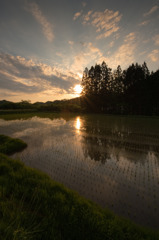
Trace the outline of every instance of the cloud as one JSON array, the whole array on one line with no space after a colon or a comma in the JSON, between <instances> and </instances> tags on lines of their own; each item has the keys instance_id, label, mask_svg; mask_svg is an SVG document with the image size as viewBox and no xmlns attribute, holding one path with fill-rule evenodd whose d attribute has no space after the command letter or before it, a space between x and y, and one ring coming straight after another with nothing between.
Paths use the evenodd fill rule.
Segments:
<instances>
[{"instance_id":1,"label":"cloud","mask_svg":"<svg viewBox=\"0 0 159 240\"><path fill-rule=\"evenodd\" d=\"M74 41L69 41L67 42L71 45L74 45Z\"/></svg>"},{"instance_id":2,"label":"cloud","mask_svg":"<svg viewBox=\"0 0 159 240\"><path fill-rule=\"evenodd\" d=\"M123 41L123 44L119 47L115 53L109 56L103 57L103 56L101 57L99 62L105 61L110 67L114 69L119 65L120 65L124 68L127 67L128 64L130 64L135 61L135 51L137 46L136 39L136 33L132 32L125 36L125 37Z\"/></svg>"},{"instance_id":3,"label":"cloud","mask_svg":"<svg viewBox=\"0 0 159 240\"><path fill-rule=\"evenodd\" d=\"M153 37L153 39L155 43L155 45L159 46L159 34L157 34L157 35Z\"/></svg>"},{"instance_id":4,"label":"cloud","mask_svg":"<svg viewBox=\"0 0 159 240\"><path fill-rule=\"evenodd\" d=\"M0 71L0 85L1 89L6 89L15 93L15 92L19 93L17 92L33 93L41 92L42 89L41 89L39 85L38 87L33 85L31 86L21 83L20 81L18 82L15 77L12 77L12 80L10 79L11 75L9 75L4 72Z\"/></svg>"},{"instance_id":5,"label":"cloud","mask_svg":"<svg viewBox=\"0 0 159 240\"><path fill-rule=\"evenodd\" d=\"M131 64L135 59L135 52L137 44L136 43L136 33L132 32L125 36L124 42L119 48L112 58L113 63L116 63L116 65L120 65L125 66L128 64Z\"/></svg>"},{"instance_id":6,"label":"cloud","mask_svg":"<svg viewBox=\"0 0 159 240\"><path fill-rule=\"evenodd\" d=\"M109 47L112 48L114 46L115 42L114 40L109 43Z\"/></svg>"},{"instance_id":7,"label":"cloud","mask_svg":"<svg viewBox=\"0 0 159 240\"><path fill-rule=\"evenodd\" d=\"M84 7L88 4L86 2L82 2L82 6Z\"/></svg>"},{"instance_id":8,"label":"cloud","mask_svg":"<svg viewBox=\"0 0 159 240\"><path fill-rule=\"evenodd\" d=\"M54 38L53 28L52 25L46 18L43 14L39 7L36 3L32 2L34 3L28 3L27 5L27 9L33 16L42 27L42 29L43 33L49 42L52 42Z\"/></svg>"},{"instance_id":9,"label":"cloud","mask_svg":"<svg viewBox=\"0 0 159 240\"><path fill-rule=\"evenodd\" d=\"M88 42L90 43L83 43L82 47L82 51L75 55L74 57L74 61L72 65L71 64L71 68L73 71L81 73L82 70L91 63L94 62L92 63L96 62L103 56L102 53L99 48L95 47L92 42Z\"/></svg>"},{"instance_id":10,"label":"cloud","mask_svg":"<svg viewBox=\"0 0 159 240\"><path fill-rule=\"evenodd\" d=\"M146 51L142 51L144 52L140 52L139 55L140 56L142 56L146 54L148 52Z\"/></svg>"},{"instance_id":11,"label":"cloud","mask_svg":"<svg viewBox=\"0 0 159 240\"><path fill-rule=\"evenodd\" d=\"M107 9L106 8L104 12L96 12L90 11L85 15L83 15L83 24L86 25L91 25L96 28L96 32L98 33L97 39L107 38L108 37L119 30L119 26L118 25L122 17L122 15L117 11L115 12L111 10Z\"/></svg>"},{"instance_id":12,"label":"cloud","mask_svg":"<svg viewBox=\"0 0 159 240\"><path fill-rule=\"evenodd\" d=\"M156 5L152 7L148 12L144 13L144 17L150 16L152 14L156 11L157 11L159 7Z\"/></svg>"},{"instance_id":13,"label":"cloud","mask_svg":"<svg viewBox=\"0 0 159 240\"><path fill-rule=\"evenodd\" d=\"M93 11L87 11L89 12L85 15L83 15L83 24L86 24L90 21L91 15Z\"/></svg>"},{"instance_id":14,"label":"cloud","mask_svg":"<svg viewBox=\"0 0 159 240\"><path fill-rule=\"evenodd\" d=\"M81 73L81 70L84 70L85 67L90 67L90 66L95 64L96 63L101 64L104 60L111 68L115 69L118 65L120 65L124 68L125 68L130 64L135 61L135 53L137 46L137 36L135 32L132 32L125 36L125 37L123 41L123 45L122 43L115 53L111 54L111 52L107 53L107 55L102 53L100 49L95 46L94 46L92 42L87 43L83 43L82 47L82 51L75 55L73 65L72 63L71 68L73 71ZM112 41L109 46L113 46L114 42Z\"/></svg>"},{"instance_id":15,"label":"cloud","mask_svg":"<svg viewBox=\"0 0 159 240\"><path fill-rule=\"evenodd\" d=\"M79 12L78 12L74 14L73 20L75 20L81 16L82 12L83 11Z\"/></svg>"},{"instance_id":16,"label":"cloud","mask_svg":"<svg viewBox=\"0 0 159 240\"><path fill-rule=\"evenodd\" d=\"M136 48L135 44L126 43L126 44L121 45L118 50L115 54L113 58L114 59L113 62L114 67L115 65L120 65L125 66L123 65L131 64L135 59L134 52Z\"/></svg>"},{"instance_id":17,"label":"cloud","mask_svg":"<svg viewBox=\"0 0 159 240\"><path fill-rule=\"evenodd\" d=\"M0 53L0 88L8 91L27 94L37 94L39 93L44 94L44 92L56 92L56 100L58 96L58 92L63 92L66 94L71 94L70 90L75 84L79 83L79 79L76 75L71 72L67 71L61 71L56 67L52 67L48 65L41 63L36 63L32 60L28 60L19 56L14 56L4 53Z\"/></svg>"},{"instance_id":18,"label":"cloud","mask_svg":"<svg viewBox=\"0 0 159 240\"><path fill-rule=\"evenodd\" d=\"M147 20L145 21L144 21L140 23L139 22L139 26L144 26L149 25L147 24L151 21Z\"/></svg>"},{"instance_id":19,"label":"cloud","mask_svg":"<svg viewBox=\"0 0 159 240\"><path fill-rule=\"evenodd\" d=\"M153 50L148 56L151 60L153 62L157 62L159 59L159 50L157 49Z\"/></svg>"},{"instance_id":20,"label":"cloud","mask_svg":"<svg viewBox=\"0 0 159 240\"><path fill-rule=\"evenodd\" d=\"M7 91L7 89L4 93L4 89L0 89L0 93L1 99L0 100L4 99L13 98L18 96L18 93L12 93L11 91ZM27 99L26 97L25 99Z\"/></svg>"},{"instance_id":21,"label":"cloud","mask_svg":"<svg viewBox=\"0 0 159 240\"><path fill-rule=\"evenodd\" d=\"M56 55L59 57L63 58L65 56L60 52L56 52Z\"/></svg>"},{"instance_id":22,"label":"cloud","mask_svg":"<svg viewBox=\"0 0 159 240\"><path fill-rule=\"evenodd\" d=\"M87 47L90 52L91 53L95 53L99 56L102 56L102 54L100 50L96 47L95 48L91 42L89 42Z\"/></svg>"},{"instance_id":23,"label":"cloud","mask_svg":"<svg viewBox=\"0 0 159 240\"><path fill-rule=\"evenodd\" d=\"M132 32L127 35L126 36L124 40L124 42L128 42L128 43L133 41L134 39L135 41L136 36L135 32Z\"/></svg>"}]
</instances>

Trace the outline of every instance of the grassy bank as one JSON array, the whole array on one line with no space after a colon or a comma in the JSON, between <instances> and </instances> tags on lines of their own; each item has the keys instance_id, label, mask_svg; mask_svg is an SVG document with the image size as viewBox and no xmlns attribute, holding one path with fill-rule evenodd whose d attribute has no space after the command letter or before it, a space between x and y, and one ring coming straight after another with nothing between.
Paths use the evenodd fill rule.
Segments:
<instances>
[{"instance_id":1,"label":"grassy bank","mask_svg":"<svg viewBox=\"0 0 159 240\"><path fill-rule=\"evenodd\" d=\"M22 240L26 239L31 240L51 240L55 239L62 240L94 240L98 239L103 240L109 239L118 240L155 239L159 239L159 234L142 228L128 221L118 217L107 210L104 210L95 204L81 197L76 193L53 181L45 174L27 167L19 161L10 158L3 154L0 154L0 234L1 232L0 239L7 240Z\"/></svg>"},{"instance_id":2,"label":"grassy bank","mask_svg":"<svg viewBox=\"0 0 159 240\"><path fill-rule=\"evenodd\" d=\"M0 136L0 153L8 154L9 155L22 150L26 147L27 147L27 144L21 140L19 139L14 139L7 136L1 135Z\"/></svg>"}]
</instances>

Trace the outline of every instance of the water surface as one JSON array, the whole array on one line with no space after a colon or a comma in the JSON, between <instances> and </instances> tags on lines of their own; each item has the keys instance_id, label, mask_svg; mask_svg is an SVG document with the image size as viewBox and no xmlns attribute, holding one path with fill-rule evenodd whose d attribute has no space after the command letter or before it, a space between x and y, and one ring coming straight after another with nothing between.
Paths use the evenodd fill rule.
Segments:
<instances>
[{"instance_id":1,"label":"water surface","mask_svg":"<svg viewBox=\"0 0 159 240\"><path fill-rule=\"evenodd\" d=\"M86 115L78 116L49 114L42 117L38 116L33 116L28 118L20 117L19 119L9 120L0 119L0 134L5 134L13 137L20 138L27 142L28 146L24 151L16 154L12 157L19 158L27 165L41 170L49 174L53 179L78 192L85 197L94 201L104 207L109 208L119 215L127 217L143 225L157 228L159 225L159 127L159 118L141 117L126 117L98 115Z\"/></svg>"}]
</instances>

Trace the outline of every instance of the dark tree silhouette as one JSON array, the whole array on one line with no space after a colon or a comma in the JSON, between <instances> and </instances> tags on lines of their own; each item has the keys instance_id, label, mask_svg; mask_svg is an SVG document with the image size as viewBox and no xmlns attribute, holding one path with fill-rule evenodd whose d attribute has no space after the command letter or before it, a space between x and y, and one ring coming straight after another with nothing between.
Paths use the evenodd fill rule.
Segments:
<instances>
[{"instance_id":1,"label":"dark tree silhouette","mask_svg":"<svg viewBox=\"0 0 159 240\"><path fill-rule=\"evenodd\" d=\"M112 71L104 61L101 65L97 64L89 70L86 68L83 74L82 83L83 90L82 93L81 101L84 109L87 111L100 112L118 114L130 114L159 115L159 100L158 96L159 90L159 70L155 72L150 72L145 61L142 65L136 63L131 65L123 71L119 65L116 70Z\"/></svg>"}]
</instances>

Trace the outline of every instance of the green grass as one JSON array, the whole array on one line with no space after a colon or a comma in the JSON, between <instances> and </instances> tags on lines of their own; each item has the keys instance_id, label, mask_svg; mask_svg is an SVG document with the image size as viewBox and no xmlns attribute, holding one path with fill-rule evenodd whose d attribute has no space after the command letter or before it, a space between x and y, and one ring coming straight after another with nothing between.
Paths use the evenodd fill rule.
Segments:
<instances>
[{"instance_id":1,"label":"green grass","mask_svg":"<svg viewBox=\"0 0 159 240\"><path fill-rule=\"evenodd\" d=\"M104 210L94 203L83 198L76 193L66 188L62 185L53 181L45 174L39 171L27 167L20 161L11 159L5 155L0 153L0 239L5 240L46 240L107 240L135 240L139 239L142 240L159 239L159 233L151 230L147 230L138 226L127 220L120 218L112 213L108 210Z\"/></svg>"},{"instance_id":2,"label":"green grass","mask_svg":"<svg viewBox=\"0 0 159 240\"><path fill-rule=\"evenodd\" d=\"M26 146L27 148L27 144L21 140L19 139L14 139L10 137L4 135L0 135L0 152L8 155L15 153L15 152L23 150Z\"/></svg>"}]
</instances>

